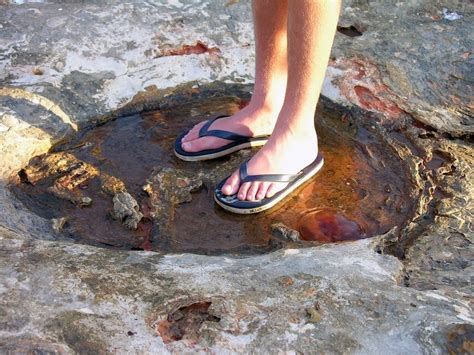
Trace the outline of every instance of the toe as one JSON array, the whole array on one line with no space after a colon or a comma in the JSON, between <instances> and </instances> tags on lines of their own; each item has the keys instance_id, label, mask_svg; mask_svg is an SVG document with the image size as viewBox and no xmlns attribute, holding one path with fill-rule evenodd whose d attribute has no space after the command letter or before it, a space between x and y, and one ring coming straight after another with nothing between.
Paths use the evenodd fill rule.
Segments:
<instances>
[{"instance_id":1,"label":"toe","mask_svg":"<svg viewBox=\"0 0 474 355\"><path fill-rule=\"evenodd\" d=\"M182 143L182 147L184 151L191 152L197 152L212 148L209 143L210 138L208 137L204 137L197 139L193 140Z\"/></svg>"},{"instance_id":2,"label":"toe","mask_svg":"<svg viewBox=\"0 0 474 355\"><path fill-rule=\"evenodd\" d=\"M229 196L233 195L237 193L239 189L239 181L238 172L234 172L227 180L226 182L221 189L224 195L228 195Z\"/></svg>"},{"instance_id":3,"label":"toe","mask_svg":"<svg viewBox=\"0 0 474 355\"><path fill-rule=\"evenodd\" d=\"M256 199L256 195L258 191L260 186L260 182L256 181L257 182L252 182L249 188L247 193L246 200L250 201L254 201Z\"/></svg>"},{"instance_id":4,"label":"toe","mask_svg":"<svg viewBox=\"0 0 474 355\"><path fill-rule=\"evenodd\" d=\"M266 182L262 182L257 192L256 197L257 200L261 200L264 199L267 194L268 189L271 184L272 183Z\"/></svg>"},{"instance_id":5,"label":"toe","mask_svg":"<svg viewBox=\"0 0 474 355\"><path fill-rule=\"evenodd\" d=\"M251 185L251 183L250 182L246 182L241 185L239 190L238 193L238 199L243 201L244 200L245 200L249 189Z\"/></svg>"},{"instance_id":6,"label":"toe","mask_svg":"<svg viewBox=\"0 0 474 355\"><path fill-rule=\"evenodd\" d=\"M287 185L283 183L271 183L266 193L266 197L269 198L273 196L280 191Z\"/></svg>"},{"instance_id":7,"label":"toe","mask_svg":"<svg viewBox=\"0 0 474 355\"><path fill-rule=\"evenodd\" d=\"M201 122L197 124L190 130L188 132L182 139L181 141L184 143L184 142L188 142L199 138L199 131L201 128L205 123L206 122Z\"/></svg>"},{"instance_id":8,"label":"toe","mask_svg":"<svg viewBox=\"0 0 474 355\"><path fill-rule=\"evenodd\" d=\"M193 151L193 145L194 147L193 141L186 141L182 143L181 146L184 151L191 152Z\"/></svg>"}]
</instances>

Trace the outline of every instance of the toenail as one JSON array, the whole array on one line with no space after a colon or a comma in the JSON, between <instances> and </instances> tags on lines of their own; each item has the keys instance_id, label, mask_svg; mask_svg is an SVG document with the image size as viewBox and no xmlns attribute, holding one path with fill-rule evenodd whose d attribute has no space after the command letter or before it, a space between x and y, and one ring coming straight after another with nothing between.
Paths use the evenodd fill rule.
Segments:
<instances>
[{"instance_id":1,"label":"toenail","mask_svg":"<svg viewBox=\"0 0 474 355\"><path fill-rule=\"evenodd\" d=\"M186 142L185 141L182 145L183 149L184 147L185 149L190 147L190 143Z\"/></svg>"}]
</instances>

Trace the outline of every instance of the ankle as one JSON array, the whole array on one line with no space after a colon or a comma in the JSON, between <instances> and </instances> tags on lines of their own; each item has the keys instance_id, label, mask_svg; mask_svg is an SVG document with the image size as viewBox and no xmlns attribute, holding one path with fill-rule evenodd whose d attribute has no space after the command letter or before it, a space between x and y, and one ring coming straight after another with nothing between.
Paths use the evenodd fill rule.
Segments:
<instances>
[{"instance_id":1,"label":"ankle","mask_svg":"<svg viewBox=\"0 0 474 355\"><path fill-rule=\"evenodd\" d=\"M294 139L305 141L311 141L316 140L317 136L313 121L301 123L286 122L278 119L273 132L274 135L280 135L286 137L291 140Z\"/></svg>"},{"instance_id":2,"label":"ankle","mask_svg":"<svg viewBox=\"0 0 474 355\"><path fill-rule=\"evenodd\" d=\"M312 151L318 147L318 140L316 132L314 130L312 131L299 132L286 130L279 130L275 129L272 134L269 141L268 141L267 145L275 148L278 147L280 148L285 147L284 150L290 149L293 153L294 150Z\"/></svg>"},{"instance_id":3,"label":"ankle","mask_svg":"<svg viewBox=\"0 0 474 355\"><path fill-rule=\"evenodd\" d=\"M268 93L263 95L254 93L249 104L254 110L258 111L262 114L266 114L276 116L280 113L283 105L284 97L280 95Z\"/></svg>"}]
</instances>

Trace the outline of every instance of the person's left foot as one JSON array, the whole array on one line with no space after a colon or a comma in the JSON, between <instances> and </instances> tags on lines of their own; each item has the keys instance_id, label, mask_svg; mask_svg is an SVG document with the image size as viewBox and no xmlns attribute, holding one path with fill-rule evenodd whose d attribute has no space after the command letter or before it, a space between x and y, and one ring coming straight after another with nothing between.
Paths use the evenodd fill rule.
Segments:
<instances>
[{"instance_id":1,"label":"person's left foot","mask_svg":"<svg viewBox=\"0 0 474 355\"><path fill-rule=\"evenodd\" d=\"M249 175L274 174L296 174L315 160L318 153L317 144L317 138L315 129L303 130L296 132L288 129L282 130L275 129L268 142L255 155L248 163L247 167ZM286 187L288 183L257 181L240 184L239 173L237 169L228 179L222 188L222 193L229 196L237 194L238 199L251 201L260 200L271 197Z\"/></svg>"},{"instance_id":2,"label":"person's left foot","mask_svg":"<svg viewBox=\"0 0 474 355\"><path fill-rule=\"evenodd\" d=\"M268 135L272 133L279 111L265 107L261 107L252 105L248 105L240 111L233 115L228 117L221 118L212 123L208 130L222 130L238 134L249 137ZM203 121L195 125L182 139L182 149L187 152L198 152L209 149L217 149L230 143L232 141L217 137L199 137L199 131L207 121Z\"/></svg>"}]
</instances>

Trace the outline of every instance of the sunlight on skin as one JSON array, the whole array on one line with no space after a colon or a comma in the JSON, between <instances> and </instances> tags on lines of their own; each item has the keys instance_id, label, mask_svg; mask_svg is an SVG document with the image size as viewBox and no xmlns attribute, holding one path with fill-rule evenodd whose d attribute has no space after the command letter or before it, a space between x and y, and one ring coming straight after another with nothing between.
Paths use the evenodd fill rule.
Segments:
<instances>
[{"instance_id":1,"label":"sunlight on skin","mask_svg":"<svg viewBox=\"0 0 474 355\"><path fill-rule=\"evenodd\" d=\"M271 134L273 130L284 100L287 78L287 1L263 0L254 4L253 13L256 47L256 61L255 82L252 97L248 105L239 112L228 118L217 120L210 129L221 129L249 136ZM204 137L199 139L198 132L205 122L201 122L192 129L183 139L183 149L190 152L197 152L202 150L218 148L228 144L228 140L212 137ZM268 16L270 10L273 16Z\"/></svg>"},{"instance_id":2,"label":"sunlight on skin","mask_svg":"<svg viewBox=\"0 0 474 355\"><path fill-rule=\"evenodd\" d=\"M340 7L340 0L322 1L302 0L296 2L262 0L253 2L256 50L256 64L255 87L251 102L249 106L230 118L217 121L212 127L248 135L273 132L267 144L248 162L248 171L250 175L268 174L295 174L312 162L317 154L317 139L314 127L314 114L324 77L336 29ZM238 172L234 172L223 187L222 192L227 195L237 195L240 200L258 200L272 196L285 187L287 183L251 182L240 184ZM198 131L202 124L195 127L183 140L183 150L196 151L223 146L229 141L209 137L198 139ZM275 91L281 95L284 80L286 82L284 99L277 95L280 105L271 102ZM288 41L283 40L285 32Z\"/></svg>"}]
</instances>

